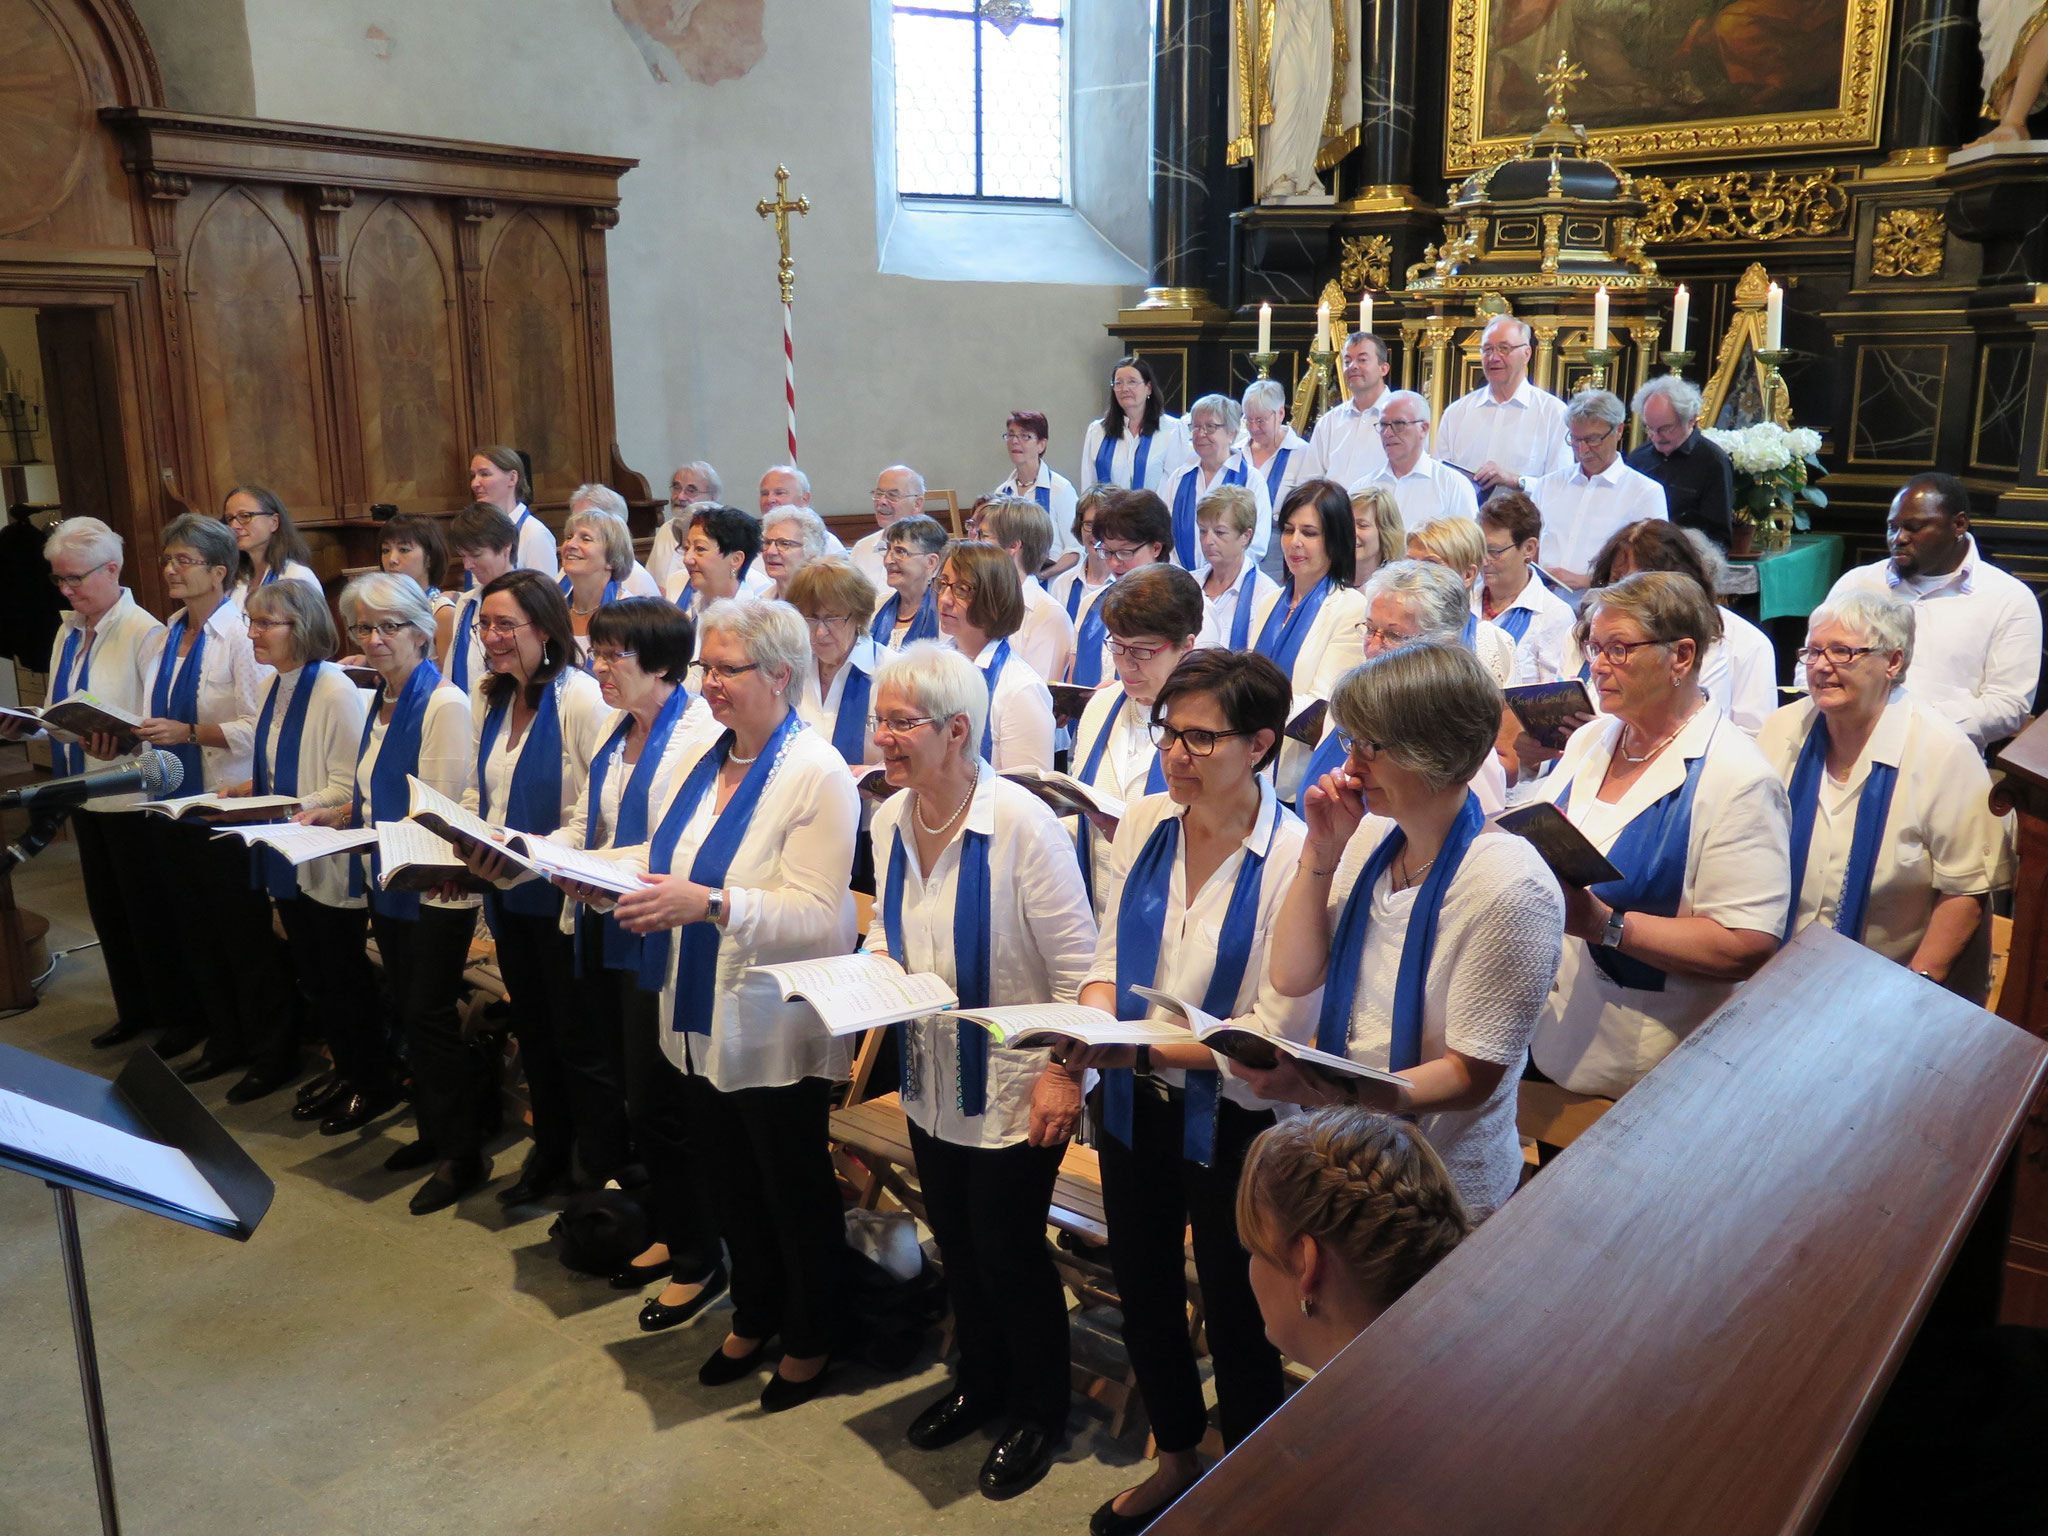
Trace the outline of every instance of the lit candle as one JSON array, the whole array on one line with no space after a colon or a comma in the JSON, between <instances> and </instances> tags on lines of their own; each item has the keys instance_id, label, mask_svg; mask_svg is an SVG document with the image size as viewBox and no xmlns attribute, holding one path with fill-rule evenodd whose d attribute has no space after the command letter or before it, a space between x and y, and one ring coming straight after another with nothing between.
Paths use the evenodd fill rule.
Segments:
<instances>
[{"instance_id":1,"label":"lit candle","mask_svg":"<svg viewBox=\"0 0 2048 1536\"><path fill-rule=\"evenodd\" d=\"M1686 338L1689 322L1690 297L1687 288L1680 284L1676 291L1672 316L1672 328L1671 351L1682 352L1686 350Z\"/></svg>"},{"instance_id":2,"label":"lit candle","mask_svg":"<svg viewBox=\"0 0 2048 1536\"><path fill-rule=\"evenodd\" d=\"M1261 303L1259 314L1258 350L1262 355L1272 352L1271 339L1272 307L1270 303Z\"/></svg>"},{"instance_id":3,"label":"lit candle","mask_svg":"<svg viewBox=\"0 0 2048 1536\"><path fill-rule=\"evenodd\" d=\"M1783 303L1782 289L1774 281L1768 288L1766 312L1766 350L1777 351L1782 349Z\"/></svg>"},{"instance_id":4,"label":"lit candle","mask_svg":"<svg viewBox=\"0 0 2048 1536\"><path fill-rule=\"evenodd\" d=\"M1603 284L1596 291L1594 301L1593 350L1602 351L1607 350L1609 335L1609 298L1607 290Z\"/></svg>"},{"instance_id":5,"label":"lit candle","mask_svg":"<svg viewBox=\"0 0 2048 1536\"><path fill-rule=\"evenodd\" d=\"M1330 312L1328 302L1323 302L1318 305L1316 337L1321 346L1333 350L1335 348L1329 348L1330 329Z\"/></svg>"},{"instance_id":6,"label":"lit candle","mask_svg":"<svg viewBox=\"0 0 2048 1536\"><path fill-rule=\"evenodd\" d=\"M1362 292L1359 307L1358 329L1363 333L1370 334L1373 329L1373 301L1369 292Z\"/></svg>"}]
</instances>

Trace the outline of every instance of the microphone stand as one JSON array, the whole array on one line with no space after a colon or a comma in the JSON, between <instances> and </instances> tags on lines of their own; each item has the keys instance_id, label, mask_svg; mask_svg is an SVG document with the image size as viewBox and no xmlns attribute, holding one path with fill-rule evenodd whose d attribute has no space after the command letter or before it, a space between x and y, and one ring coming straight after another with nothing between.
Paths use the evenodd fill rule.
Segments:
<instances>
[{"instance_id":1,"label":"microphone stand","mask_svg":"<svg viewBox=\"0 0 2048 1536\"><path fill-rule=\"evenodd\" d=\"M67 805L31 811L28 828L15 843L0 848L0 878L6 877L14 868L38 855L56 836L74 806Z\"/></svg>"}]
</instances>

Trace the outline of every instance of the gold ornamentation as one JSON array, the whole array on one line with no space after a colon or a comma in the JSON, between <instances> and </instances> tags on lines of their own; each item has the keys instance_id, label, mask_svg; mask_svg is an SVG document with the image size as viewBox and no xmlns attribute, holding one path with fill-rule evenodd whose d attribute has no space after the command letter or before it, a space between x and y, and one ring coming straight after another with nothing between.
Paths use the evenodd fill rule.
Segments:
<instances>
[{"instance_id":1,"label":"gold ornamentation","mask_svg":"<svg viewBox=\"0 0 2048 1536\"><path fill-rule=\"evenodd\" d=\"M765 219L773 218L780 248L778 276L781 301L786 305L793 303L793 281L794 265L790 255L789 214L807 215L810 210L807 196L801 196L792 203L787 197L788 172L785 166L779 164L776 171L777 193L773 200L763 199L757 203L757 213Z\"/></svg>"},{"instance_id":2,"label":"gold ornamentation","mask_svg":"<svg viewBox=\"0 0 2048 1536\"><path fill-rule=\"evenodd\" d=\"M1567 121L1565 99L1572 90L1588 78L1587 70L1570 62L1566 51L1561 49L1552 70L1537 73L1535 77L1539 85L1543 86L1549 99L1548 117L1552 121Z\"/></svg>"},{"instance_id":3,"label":"gold ornamentation","mask_svg":"<svg viewBox=\"0 0 2048 1536\"><path fill-rule=\"evenodd\" d=\"M1548 212L1543 217L1543 244L1541 262L1541 276L1554 278L1558 273L1560 254L1560 233L1563 215Z\"/></svg>"},{"instance_id":4,"label":"gold ornamentation","mask_svg":"<svg viewBox=\"0 0 2048 1536\"><path fill-rule=\"evenodd\" d=\"M1635 180L1635 190L1649 205L1642 233L1648 243L1710 243L1828 236L1840 232L1847 218L1848 196L1837 180L1836 167L1813 173L1739 172L1673 179L1646 176Z\"/></svg>"},{"instance_id":5,"label":"gold ornamentation","mask_svg":"<svg viewBox=\"0 0 2048 1536\"><path fill-rule=\"evenodd\" d=\"M1946 229L1945 212L1937 206L1886 209L1879 215L1872 238L1872 277L1893 279L1934 277L1941 272L1945 252Z\"/></svg>"},{"instance_id":6,"label":"gold ornamentation","mask_svg":"<svg viewBox=\"0 0 2048 1536\"><path fill-rule=\"evenodd\" d=\"M1342 242L1340 268L1337 281L1346 294L1356 294L1368 288L1384 290L1390 286L1391 240L1386 234L1347 238Z\"/></svg>"},{"instance_id":7,"label":"gold ornamentation","mask_svg":"<svg viewBox=\"0 0 2048 1536\"><path fill-rule=\"evenodd\" d=\"M1333 31L1332 56L1332 80L1323 129L1323 142L1316 157L1315 166L1318 172L1330 170L1359 145L1360 139L1359 128L1355 127L1347 132L1341 124L1346 75L1351 56L1345 14L1346 7L1341 0L1330 0Z\"/></svg>"}]
</instances>

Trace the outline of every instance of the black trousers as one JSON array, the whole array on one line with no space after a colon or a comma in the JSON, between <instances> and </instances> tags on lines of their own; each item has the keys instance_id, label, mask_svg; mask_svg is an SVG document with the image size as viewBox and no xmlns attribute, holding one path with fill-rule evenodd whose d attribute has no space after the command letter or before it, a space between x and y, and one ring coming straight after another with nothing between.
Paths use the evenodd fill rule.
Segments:
<instances>
[{"instance_id":1,"label":"black trousers","mask_svg":"<svg viewBox=\"0 0 2048 1536\"><path fill-rule=\"evenodd\" d=\"M203 901L198 880L184 867L205 835L137 811L123 816L126 825L110 845L119 880L119 897L127 916L127 940L145 978L152 1022L170 1032L206 1038L210 1019L204 1002L200 960L187 948L181 910L199 908Z\"/></svg>"},{"instance_id":2,"label":"black trousers","mask_svg":"<svg viewBox=\"0 0 2048 1536\"><path fill-rule=\"evenodd\" d=\"M284 1072L298 1065L296 990L285 948L274 929L269 895L252 881L250 850L237 840L215 840L206 828L161 821L159 857L178 893L170 902L206 1022L205 1054L216 1061L248 1064L253 1071Z\"/></svg>"},{"instance_id":3,"label":"black trousers","mask_svg":"<svg viewBox=\"0 0 2048 1536\"><path fill-rule=\"evenodd\" d=\"M463 973L476 919L476 908L438 908L422 902L416 919L406 920L372 910L370 922L379 947L391 997L399 1015L420 1132L443 1159L460 1160L481 1154L481 1100L485 1085L479 1060L463 1042L458 1005Z\"/></svg>"},{"instance_id":4,"label":"black trousers","mask_svg":"<svg viewBox=\"0 0 2048 1536\"><path fill-rule=\"evenodd\" d=\"M72 813L71 822L77 845L87 907L99 943L118 1019L131 1028L147 1028L162 1022L150 971L150 936L138 932L127 889L149 878L150 844L143 814L99 812L80 809Z\"/></svg>"},{"instance_id":5,"label":"black trousers","mask_svg":"<svg viewBox=\"0 0 2048 1536\"><path fill-rule=\"evenodd\" d=\"M780 1334L786 1353L803 1359L832 1352L841 1341L844 1211L827 1145L832 1084L810 1077L791 1085L720 1092L701 1076L686 1075L686 1125L696 1174L730 1256L730 1294L734 1304L733 1334L747 1339Z\"/></svg>"},{"instance_id":6,"label":"black trousers","mask_svg":"<svg viewBox=\"0 0 2048 1536\"><path fill-rule=\"evenodd\" d=\"M1141 1082L1136 1091L1131 1146L1104 1132L1098 1146L1111 1261L1122 1305L1124 1342L1161 1451L1193 1451L1205 1434L1207 1415L1187 1323L1184 1236L1190 1225L1205 1314L1205 1333L1214 1368L1221 1431L1227 1449L1239 1443L1280 1405L1286 1393L1279 1353L1268 1340L1235 1224L1236 1191L1250 1141L1275 1120L1272 1112L1253 1112L1225 1099L1219 1103L1213 1162L1207 1167L1184 1159L1182 1099L1162 1097Z\"/></svg>"},{"instance_id":7,"label":"black trousers","mask_svg":"<svg viewBox=\"0 0 2048 1536\"><path fill-rule=\"evenodd\" d=\"M340 1075L356 1089L373 1097L389 1091L395 1082L397 1067L387 1042L376 979L365 949L369 918L367 907L332 907L305 895L276 903L286 931L291 961L315 1028L327 1044Z\"/></svg>"},{"instance_id":8,"label":"black trousers","mask_svg":"<svg viewBox=\"0 0 2048 1536\"><path fill-rule=\"evenodd\" d=\"M653 1238L668 1248L677 1280L687 1282L703 1278L720 1265L721 1257L716 1219L705 1192L707 1182L699 1173L691 1143L692 1080L672 1064L660 1049L659 994L640 991L632 972L614 972L621 985L626 1099L635 1147L646 1167Z\"/></svg>"},{"instance_id":9,"label":"black trousers","mask_svg":"<svg viewBox=\"0 0 2048 1536\"><path fill-rule=\"evenodd\" d=\"M929 1224L939 1247L960 1352L956 1388L980 1404L1004 1411L1016 1422L1036 1424L1056 1439L1064 1434L1070 1396L1070 1336L1065 1294L1046 1245L1047 1212L1066 1144L1035 1148L1025 1141L1002 1149L970 1148L930 1136L913 1122L908 1128Z\"/></svg>"}]
</instances>

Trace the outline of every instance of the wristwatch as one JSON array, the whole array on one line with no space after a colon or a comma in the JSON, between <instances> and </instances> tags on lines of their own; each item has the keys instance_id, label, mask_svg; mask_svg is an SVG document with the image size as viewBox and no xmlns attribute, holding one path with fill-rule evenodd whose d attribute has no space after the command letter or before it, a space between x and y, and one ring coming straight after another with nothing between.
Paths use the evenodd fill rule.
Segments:
<instances>
[{"instance_id":1,"label":"wristwatch","mask_svg":"<svg viewBox=\"0 0 2048 1536\"><path fill-rule=\"evenodd\" d=\"M706 920L715 924L723 921L726 909L725 892L721 889L714 889L706 895Z\"/></svg>"},{"instance_id":2,"label":"wristwatch","mask_svg":"<svg viewBox=\"0 0 2048 1536\"><path fill-rule=\"evenodd\" d=\"M1612 910L1605 926L1601 942L1603 946L1618 950L1623 938L1626 913L1620 910Z\"/></svg>"}]
</instances>

